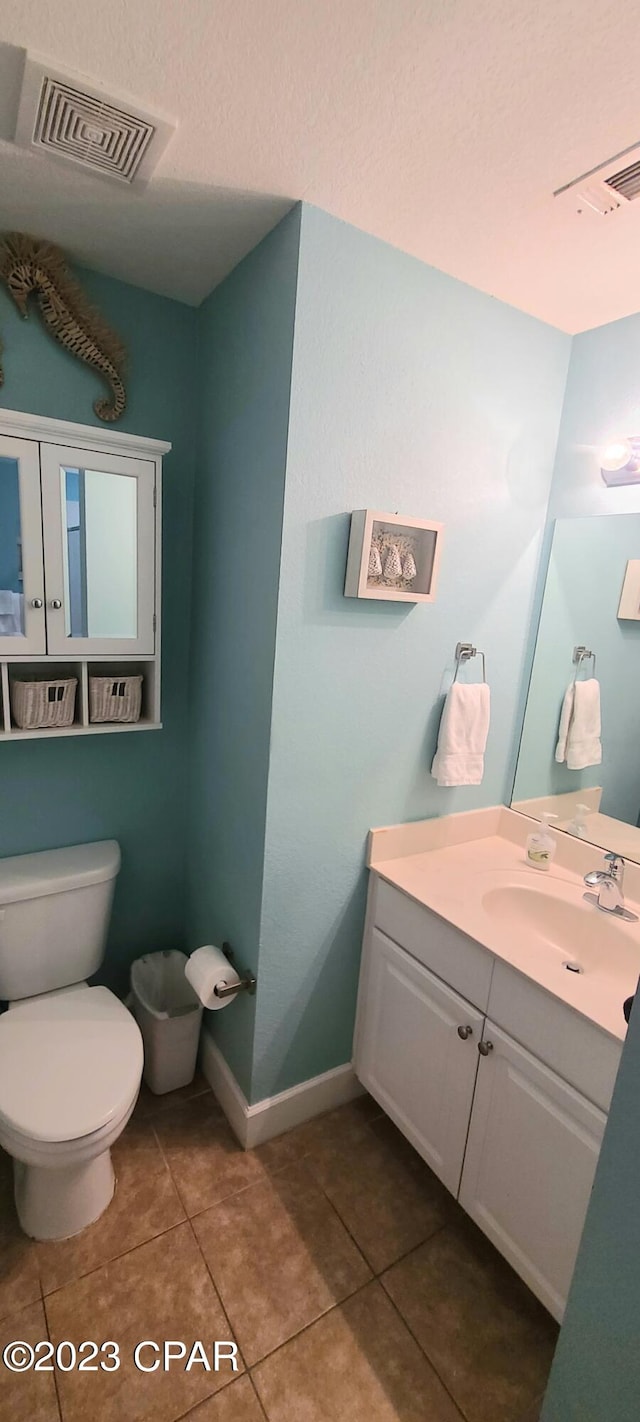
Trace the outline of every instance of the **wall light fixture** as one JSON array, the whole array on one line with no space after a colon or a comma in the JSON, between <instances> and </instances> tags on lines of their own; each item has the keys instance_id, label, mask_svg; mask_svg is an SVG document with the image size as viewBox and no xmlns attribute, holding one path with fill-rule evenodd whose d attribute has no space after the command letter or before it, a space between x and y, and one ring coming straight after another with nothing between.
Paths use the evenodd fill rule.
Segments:
<instances>
[{"instance_id":1,"label":"wall light fixture","mask_svg":"<svg viewBox=\"0 0 640 1422\"><path fill-rule=\"evenodd\" d=\"M604 481L609 487L640 483L640 436L616 438L601 450L599 455L601 472Z\"/></svg>"}]
</instances>

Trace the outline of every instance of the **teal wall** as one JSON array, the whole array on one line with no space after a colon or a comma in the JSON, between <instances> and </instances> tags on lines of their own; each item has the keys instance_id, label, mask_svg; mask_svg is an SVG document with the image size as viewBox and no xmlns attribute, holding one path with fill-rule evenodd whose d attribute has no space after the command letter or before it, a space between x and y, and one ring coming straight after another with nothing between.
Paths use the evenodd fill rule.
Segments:
<instances>
[{"instance_id":1,"label":"teal wall","mask_svg":"<svg viewBox=\"0 0 640 1422\"><path fill-rule=\"evenodd\" d=\"M632 1016L616 1084L575 1272L540 1422L636 1422L640 1413L640 1217L639 1194L640 1168L640 1011L636 1008Z\"/></svg>"},{"instance_id":2,"label":"teal wall","mask_svg":"<svg viewBox=\"0 0 640 1422\"><path fill-rule=\"evenodd\" d=\"M83 270L79 275L89 295L124 339L129 352L128 408L117 429L172 441L174 451L166 458L164 482L163 668L163 731L0 744L0 857L113 836L121 844L123 863L117 887L103 979L122 992L127 988L127 963L144 951L183 944L186 905L185 884L187 751L187 707L195 410L194 389L196 312L182 305ZM47 336L35 311L22 323L5 290L0 288L0 322L5 382L0 391L0 406L97 426L91 403L101 388L100 380Z\"/></svg>"},{"instance_id":3,"label":"teal wall","mask_svg":"<svg viewBox=\"0 0 640 1422\"><path fill-rule=\"evenodd\" d=\"M614 488L604 485L597 452L618 436L640 433L640 315L635 315L575 336L573 342L549 508L550 519L584 515L640 512L640 485Z\"/></svg>"},{"instance_id":4,"label":"teal wall","mask_svg":"<svg viewBox=\"0 0 640 1422\"><path fill-rule=\"evenodd\" d=\"M263 904L252 1097L258 1099L350 1060L365 892L364 851L369 826L424 817L500 802L511 785L518 696L570 348L570 338L420 263L383 243L305 204L302 213L268 795ZM437 602L413 607L344 599L343 590L350 510L364 506L444 521L445 542ZM444 690L450 680L455 643L462 638L485 648L492 693L492 722L484 782L478 789L440 790L429 775Z\"/></svg>"},{"instance_id":5,"label":"teal wall","mask_svg":"<svg viewBox=\"0 0 640 1422\"><path fill-rule=\"evenodd\" d=\"M640 1218L639 1197L640 1164L640 1014L636 1008L627 1037L565 1317L542 1415L543 1422L636 1422L640 1409ZM601 479L597 451L618 435L640 433L640 314L583 334L574 338L550 506L552 518L597 514L628 514L640 512L640 486L609 489Z\"/></svg>"},{"instance_id":6,"label":"teal wall","mask_svg":"<svg viewBox=\"0 0 640 1422\"><path fill-rule=\"evenodd\" d=\"M515 800L576 790L583 786L603 786L602 811L634 825L640 814L640 753L635 759L628 753L637 740L637 708L640 703L640 623L616 618L627 559L640 557L640 515L628 514L611 517L595 516L556 521L514 789ZM561 705L569 681L573 678L572 652L575 645L586 645L597 653L596 673L601 687L603 764L576 771L554 761ZM592 674L592 663L586 663L580 678Z\"/></svg>"},{"instance_id":7,"label":"teal wall","mask_svg":"<svg viewBox=\"0 0 640 1422\"><path fill-rule=\"evenodd\" d=\"M236 269L199 310L200 419L196 485L191 703L190 946L228 938L242 963L258 968L273 675L300 215L296 209ZM251 1095L254 1001L243 997L226 1013L210 1014L210 1026L243 1090Z\"/></svg>"}]
</instances>

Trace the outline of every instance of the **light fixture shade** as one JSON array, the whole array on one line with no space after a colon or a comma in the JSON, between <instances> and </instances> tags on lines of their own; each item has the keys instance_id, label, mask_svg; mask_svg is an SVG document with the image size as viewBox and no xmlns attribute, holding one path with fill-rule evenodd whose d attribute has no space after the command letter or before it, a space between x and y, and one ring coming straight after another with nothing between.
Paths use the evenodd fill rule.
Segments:
<instances>
[{"instance_id":1,"label":"light fixture shade","mask_svg":"<svg viewBox=\"0 0 640 1422\"><path fill-rule=\"evenodd\" d=\"M600 467L603 480L610 487L640 483L640 436L621 437L612 441L600 451Z\"/></svg>"},{"instance_id":2,"label":"light fixture shade","mask_svg":"<svg viewBox=\"0 0 640 1422\"><path fill-rule=\"evenodd\" d=\"M632 449L630 441L624 437L613 441L600 452L600 463L602 471L615 472L623 468L629 461L632 455Z\"/></svg>"}]
</instances>

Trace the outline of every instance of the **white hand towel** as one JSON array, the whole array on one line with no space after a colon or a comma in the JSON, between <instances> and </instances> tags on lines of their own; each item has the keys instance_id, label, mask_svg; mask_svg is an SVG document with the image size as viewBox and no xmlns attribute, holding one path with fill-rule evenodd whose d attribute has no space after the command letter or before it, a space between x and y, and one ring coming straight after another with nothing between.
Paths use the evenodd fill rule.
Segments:
<instances>
[{"instance_id":1,"label":"white hand towel","mask_svg":"<svg viewBox=\"0 0 640 1422\"><path fill-rule=\"evenodd\" d=\"M480 785L482 781L484 772L484 755L490 722L490 691L487 683L462 683L454 682L447 695L440 723L437 749L430 772L440 786Z\"/></svg>"},{"instance_id":2,"label":"white hand towel","mask_svg":"<svg viewBox=\"0 0 640 1422\"><path fill-rule=\"evenodd\" d=\"M597 679L591 678L585 681L571 683L566 691L561 713L555 758L558 763L566 762L569 769L577 770L601 764L602 758L600 696L600 687Z\"/></svg>"},{"instance_id":3,"label":"white hand towel","mask_svg":"<svg viewBox=\"0 0 640 1422\"><path fill-rule=\"evenodd\" d=\"M23 596L7 589L0 589L0 636L18 636L22 634L22 610Z\"/></svg>"}]
</instances>

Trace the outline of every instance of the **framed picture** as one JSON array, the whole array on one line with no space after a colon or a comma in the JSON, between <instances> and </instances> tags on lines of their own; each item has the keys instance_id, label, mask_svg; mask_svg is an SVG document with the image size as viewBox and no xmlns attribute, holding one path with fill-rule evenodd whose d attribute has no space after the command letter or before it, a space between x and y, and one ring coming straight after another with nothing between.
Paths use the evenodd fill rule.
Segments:
<instances>
[{"instance_id":1,"label":"framed picture","mask_svg":"<svg viewBox=\"0 0 640 1422\"><path fill-rule=\"evenodd\" d=\"M640 559L627 561L626 570L617 615L618 619L640 621Z\"/></svg>"},{"instance_id":2,"label":"framed picture","mask_svg":"<svg viewBox=\"0 0 640 1422\"><path fill-rule=\"evenodd\" d=\"M435 601L437 578L441 553L443 524L371 510L357 510L352 513L344 596L405 602L431 602Z\"/></svg>"}]
</instances>

